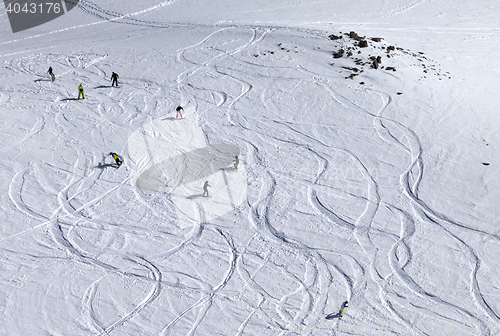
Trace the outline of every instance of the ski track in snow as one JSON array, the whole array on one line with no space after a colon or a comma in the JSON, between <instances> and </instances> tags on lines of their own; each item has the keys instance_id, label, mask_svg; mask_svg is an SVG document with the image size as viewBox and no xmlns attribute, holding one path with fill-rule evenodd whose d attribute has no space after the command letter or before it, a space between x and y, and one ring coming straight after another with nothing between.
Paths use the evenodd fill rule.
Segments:
<instances>
[{"instance_id":1,"label":"ski track in snow","mask_svg":"<svg viewBox=\"0 0 500 336\"><path fill-rule=\"evenodd\" d=\"M316 136L317 129L331 126L311 123L308 133L301 125L272 114L271 97L261 92L262 105L269 113L255 117L239 114L238 107L260 88L256 82L224 64L231 60L245 67L252 67L237 55L262 44L273 31L233 27L225 27L209 34L203 41L177 51L177 61L187 69L178 75L176 85L182 106L194 106L209 145L216 127L206 116L216 114L230 127L237 129L232 135L249 148L244 158L256 176L253 187L259 196L248 199L246 221L254 230L254 237L238 236L232 229L202 220L188 232L176 235L177 243L148 255L140 255L123 247L111 248L119 242L111 239L105 247L94 245L92 239L86 240L82 233L84 228L91 227L131 236L137 233L169 239L169 235L159 230L110 223L98 216L95 207L110 197L126 200L125 193L144 208L152 212L158 208L131 184L132 176L124 177L123 168L111 175L96 167L103 159L76 146L72 157L63 159L58 165L38 160L23 168L11 161L14 173L8 188L8 196L13 206L26 217L27 228L0 239L1 243L47 229L58 249L65 252L65 259L95 271L94 278L81 297L81 325L95 335L121 334L120 330L159 299L169 301L167 288L199 296L177 313L165 315L157 328L158 335L195 334L206 321L222 292L235 280L243 287L247 314L240 322L235 335L245 335L248 328L258 328L257 320L271 328L276 335L303 335L290 329L292 325L311 326L322 323L326 314L338 308L336 304L345 299L373 311L406 327L413 326L410 318L397 309L403 305L408 309L414 296L441 308L420 308L423 314L445 322L456 322L452 317L438 314L439 310L452 310L476 323L479 335L492 335L484 319L471 308L467 309L426 290L405 269L412 261L413 252L408 242L415 233L418 223L423 222L436 226L444 236L450 237L461 250L470 265L469 294L476 308L498 324L500 318L482 295L477 278L482 263L473 248L455 234L456 230L470 231L499 240L496 236L469 227L433 210L417 195L424 171L423 150L416 133L398 122L384 117L384 111L392 107L392 97L384 92L366 90L381 99L382 107L377 111L368 111L355 101L340 94L328 76L315 75L301 67L287 68L295 77L280 79L299 80L299 85L314 85L340 106L372 118L373 134L388 145L406 152L411 162L399 176L399 188L406 201L395 205L381 197L378 177L371 175L369 158ZM95 128L92 132L104 142L111 136L123 137L128 130L119 120L129 125L145 122L170 105L163 100L167 89L158 83L145 84L138 80L132 83L137 91L134 95L93 93L98 100L88 100L96 112L89 116L85 107L76 106L69 114L72 101L61 101L61 97L47 103L46 109L26 131L26 135L11 145L19 149L42 132L67 135L88 123ZM277 203L276 196L291 179L306 189L303 196L311 211L320 217L345 238L347 248L310 246L292 234L283 232L273 213ZM225 244L227 264L224 274L213 284L197 275L174 271L164 272L161 265L206 239L204 234L214 234ZM104 283L111 275L141 281L144 294L129 298L129 304L113 317L104 319L99 307ZM315 159L317 172L310 179L294 176L269 163L263 153L275 145L298 148ZM108 62L107 55L73 55L66 59L64 76L75 72L88 83L96 84L108 76L102 64ZM363 179L364 195L321 183L335 166L337 155L345 156L347 165L356 169ZM133 19L128 15L106 11L90 1L80 1L79 8L105 20L119 19L128 24L156 26L154 22ZM352 197L364 205L358 215L337 213L326 195L338 188L345 197ZM270 266L292 284L289 293L273 292L258 280L258 273ZM373 226L381 209L389 210L400 224L399 235ZM33 184L52 197L51 211L38 209L27 200ZM292 254L305 261L301 275L287 265L272 260L275 254ZM7 70L15 73L35 75L30 62L7 65ZM170 282L164 279L169 272L181 279L198 279L200 288L191 288L188 284ZM233 31L244 36L226 50L224 42ZM1 92L1 104L18 104L12 93ZM367 297L363 291L372 284L378 288L378 298ZM200 85L207 76L222 84L220 88ZM384 250L375 240L379 236L395 242ZM253 251L251 244L260 240L270 245L261 251ZM72 96L55 82L49 89L61 95ZM384 277L378 267L384 262L392 272ZM48 174L50 170L64 177L56 184ZM405 290L392 288L393 278L399 279ZM331 292L340 290L334 283L340 283L344 292L332 299ZM209 55L203 60L198 59L201 49ZM417 330L416 335L428 335L424 330ZM204 209L199 204L198 210L202 219ZM258 65L273 72L271 65ZM406 7L388 15L405 11ZM255 269L256 260L262 263Z\"/></svg>"}]
</instances>

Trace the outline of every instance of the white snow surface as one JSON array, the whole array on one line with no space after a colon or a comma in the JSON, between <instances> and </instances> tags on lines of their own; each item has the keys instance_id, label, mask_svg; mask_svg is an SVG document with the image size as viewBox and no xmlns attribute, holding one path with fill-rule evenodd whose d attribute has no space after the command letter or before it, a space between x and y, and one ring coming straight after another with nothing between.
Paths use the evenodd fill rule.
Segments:
<instances>
[{"instance_id":1,"label":"white snow surface","mask_svg":"<svg viewBox=\"0 0 500 336\"><path fill-rule=\"evenodd\" d=\"M500 335L500 134L499 99L500 69L500 9L496 1L374 0L245 0L140 0L81 0L77 8L53 21L13 35L4 7L0 5L0 208L0 335L406 335ZM366 36L369 46L362 49L346 32ZM347 299L350 304L342 319L330 318ZM117 152L125 163L116 169L108 152ZM111 71L119 73L120 88L110 87ZM86 100L76 100L79 83L85 86ZM382 56L378 70L371 67L371 56ZM185 107L185 118L176 120L176 106ZM209 197L202 197L204 181L210 181ZM52 83L46 71L52 65L57 79ZM239 153L239 169L233 169L233 157ZM341 58L332 55L344 48Z\"/></svg>"}]
</instances>

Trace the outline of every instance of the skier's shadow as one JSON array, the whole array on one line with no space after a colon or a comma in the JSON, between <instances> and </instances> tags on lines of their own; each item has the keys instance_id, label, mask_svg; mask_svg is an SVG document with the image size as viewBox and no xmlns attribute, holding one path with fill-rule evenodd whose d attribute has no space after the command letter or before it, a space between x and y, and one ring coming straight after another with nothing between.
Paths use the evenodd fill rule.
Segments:
<instances>
[{"instance_id":1,"label":"skier's shadow","mask_svg":"<svg viewBox=\"0 0 500 336\"><path fill-rule=\"evenodd\" d=\"M64 99L60 100L62 101L68 101L79 100L76 98L66 98Z\"/></svg>"},{"instance_id":2,"label":"skier's shadow","mask_svg":"<svg viewBox=\"0 0 500 336\"><path fill-rule=\"evenodd\" d=\"M192 195L187 197L186 198L191 200L199 198L204 198L206 197L202 195L204 194L194 194L196 195Z\"/></svg>"},{"instance_id":3,"label":"skier's shadow","mask_svg":"<svg viewBox=\"0 0 500 336\"><path fill-rule=\"evenodd\" d=\"M340 316L340 314L338 313L331 313L329 314L325 317L325 318L329 320L332 319L341 317Z\"/></svg>"},{"instance_id":4,"label":"skier's shadow","mask_svg":"<svg viewBox=\"0 0 500 336\"><path fill-rule=\"evenodd\" d=\"M94 88L95 89L110 88L113 86L105 85L101 85Z\"/></svg>"},{"instance_id":5,"label":"skier's shadow","mask_svg":"<svg viewBox=\"0 0 500 336\"><path fill-rule=\"evenodd\" d=\"M110 168L110 167L114 168L118 168L119 166L115 164L101 163L97 165L96 168L103 169Z\"/></svg>"},{"instance_id":6,"label":"skier's shadow","mask_svg":"<svg viewBox=\"0 0 500 336\"><path fill-rule=\"evenodd\" d=\"M34 80L34 82L38 82L45 81L51 82L51 80L49 79L38 79Z\"/></svg>"},{"instance_id":7,"label":"skier's shadow","mask_svg":"<svg viewBox=\"0 0 500 336\"><path fill-rule=\"evenodd\" d=\"M178 120L182 120L185 118L177 118L171 117L167 117L165 118L160 119L163 120L161 121L168 120L173 121Z\"/></svg>"}]
</instances>

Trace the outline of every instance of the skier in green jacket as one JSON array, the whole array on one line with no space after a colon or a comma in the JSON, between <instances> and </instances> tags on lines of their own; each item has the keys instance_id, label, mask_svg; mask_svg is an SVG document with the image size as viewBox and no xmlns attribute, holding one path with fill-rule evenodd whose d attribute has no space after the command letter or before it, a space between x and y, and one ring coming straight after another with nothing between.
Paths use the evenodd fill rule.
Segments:
<instances>
[{"instance_id":1,"label":"skier in green jacket","mask_svg":"<svg viewBox=\"0 0 500 336\"><path fill-rule=\"evenodd\" d=\"M84 88L82 83L81 82L78 88L79 93L78 98L79 100L80 98L81 96L84 100L85 99L84 92Z\"/></svg>"}]
</instances>

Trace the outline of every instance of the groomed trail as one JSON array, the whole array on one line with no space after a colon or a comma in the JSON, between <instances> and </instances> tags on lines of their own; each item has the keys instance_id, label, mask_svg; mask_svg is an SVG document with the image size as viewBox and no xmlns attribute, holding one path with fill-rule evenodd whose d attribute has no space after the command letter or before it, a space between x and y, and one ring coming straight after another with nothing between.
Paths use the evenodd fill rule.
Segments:
<instances>
[{"instance_id":1,"label":"groomed trail","mask_svg":"<svg viewBox=\"0 0 500 336\"><path fill-rule=\"evenodd\" d=\"M417 78L402 78L404 73L368 72L365 86L345 78L346 71L332 66L332 42L320 31L279 27L211 26L166 23L138 18L169 5L170 1L129 14L107 10L89 1L80 1L80 12L129 26L122 34L117 24L110 29L117 37L99 37L99 24L81 24L80 28L96 30L91 49L68 48L63 41L45 50L46 33L32 39L32 49L0 60L0 96L2 219L0 227L0 334L5 335L374 335L496 335L500 326L500 307L494 302L498 267L480 243L487 241L489 249L498 250L499 235L455 219L453 213L442 213L433 206L440 200L420 197L419 189L426 180L426 152L418 133L396 116L415 113L396 92L401 85L424 97L432 95L424 84L416 85ZM173 198L174 192L142 190L136 180L169 150L146 149L138 161L129 156L130 136L136 132L160 140L186 154L201 128L205 147L225 144L240 148L241 172L221 171L230 201L229 212L217 211L217 193L211 204L195 193L191 197L197 223L185 222ZM160 127L160 118L188 125L175 136ZM180 48L165 47L164 30L172 28L186 37L172 42ZM325 320L347 299L351 304L342 320ZM125 156L125 165L113 168L110 150ZM173 118L178 104L190 111L181 120ZM120 74L120 88L110 87L111 71ZM44 72L51 64L58 79L52 83ZM79 82L85 86L86 100L76 99ZM399 6L396 11L407 11L418 5L419 1ZM143 125L150 124L154 130L147 134ZM236 201L238 195L246 195L241 204ZM203 178L196 193L202 193ZM177 170L187 169L182 161Z\"/></svg>"}]
</instances>

